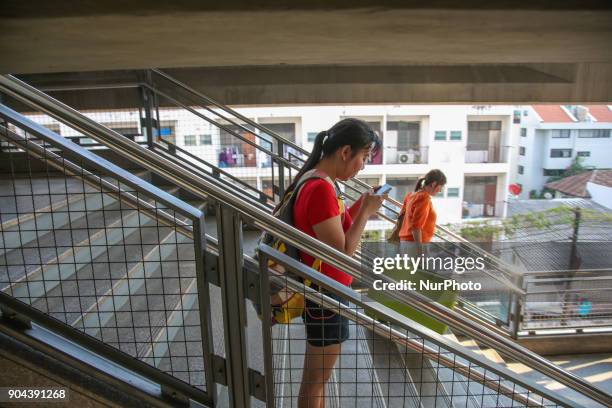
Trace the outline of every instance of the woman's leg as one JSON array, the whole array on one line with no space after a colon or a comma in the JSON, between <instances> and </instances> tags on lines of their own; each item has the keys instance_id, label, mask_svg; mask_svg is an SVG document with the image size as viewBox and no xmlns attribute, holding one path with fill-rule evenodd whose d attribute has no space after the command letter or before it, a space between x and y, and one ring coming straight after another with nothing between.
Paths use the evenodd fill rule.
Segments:
<instances>
[{"instance_id":1,"label":"woman's leg","mask_svg":"<svg viewBox=\"0 0 612 408\"><path fill-rule=\"evenodd\" d=\"M338 358L341 348L341 344L335 344L323 347L317 347L312 345L307 342L304 360L303 376L298 399L298 408L325 408L325 387Z\"/></svg>"}]
</instances>

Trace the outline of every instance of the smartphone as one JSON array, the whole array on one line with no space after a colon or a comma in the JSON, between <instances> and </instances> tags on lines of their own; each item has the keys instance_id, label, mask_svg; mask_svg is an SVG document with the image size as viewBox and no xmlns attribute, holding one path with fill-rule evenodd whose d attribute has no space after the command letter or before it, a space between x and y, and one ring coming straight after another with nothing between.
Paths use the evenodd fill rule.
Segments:
<instances>
[{"instance_id":1,"label":"smartphone","mask_svg":"<svg viewBox=\"0 0 612 408\"><path fill-rule=\"evenodd\" d=\"M383 195L389 192L392 188L392 186L388 184L385 184L381 186L374 192L374 195Z\"/></svg>"}]
</instances>

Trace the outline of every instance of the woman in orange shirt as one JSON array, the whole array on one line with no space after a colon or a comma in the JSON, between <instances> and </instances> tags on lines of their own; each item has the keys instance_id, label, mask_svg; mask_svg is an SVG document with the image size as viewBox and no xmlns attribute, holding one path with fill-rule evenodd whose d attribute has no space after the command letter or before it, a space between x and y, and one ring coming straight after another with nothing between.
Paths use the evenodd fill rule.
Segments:
<instances>
[{"instance_id":1,"label":"woman in orange shirt","mask_svg":"<svg viewBox=\"0 0 612 408\"><path fill-rule=\"evenodd\" d=\"M423 249L422 245L430 242L434 234L437 216L432 204L431 197L439 193L446 183L446 177L442 171L437 169L433 169L424 176L418 179L414 192L408 193L404 199L402 209L400 214L404 213L403 221L399 233L400 241L408 241L416 243L417 253L422 253Z\"/></svg>"}]
</instances>

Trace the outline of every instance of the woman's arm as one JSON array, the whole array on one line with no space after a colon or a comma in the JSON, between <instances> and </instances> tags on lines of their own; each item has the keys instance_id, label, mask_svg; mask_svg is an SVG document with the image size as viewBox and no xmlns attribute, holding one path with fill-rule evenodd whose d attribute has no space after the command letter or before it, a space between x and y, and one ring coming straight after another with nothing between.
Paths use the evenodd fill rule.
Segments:
<instances>
[{"instance_id":1,"label":"woman's arm","mask_svg":"<svg viewBox=\"0 0 612 408\"><path fill-rule=\"evenodd\" d=\"M336 216L323 221L313 226L316 238L334 248L350 256L352 256L356 249L366 224L368 217L364 212L359 212L353 222L351 226L345 233L342 228L340 216Z\"/></svg>"},{"instance_id":2,"label":"woman's arm","mask_svg":"<svg viewBox=\"0 0 612 408\"><path fill-rule=\"evenodd\" d=\"M363 194L351 207L349 207L348 211L352 219L355 219L357 216L361 208L361 203L363 198Z\"/></svg>"},{"instance_id":3,"label":"woman's arm","mask_svg":"<svg viewBox=\"0 0 612 408\"><path fill-rule=\"evenodd\" d=\"M321 241L346 254L352 256L357 248L366 224L370 215L376 212L382 203L386 196L377 196L370 193L365 194L361 202L360 210L349 229L344 233L339 215L325 220L312 226L317 238Z\"/></svg>"}]
</instances>

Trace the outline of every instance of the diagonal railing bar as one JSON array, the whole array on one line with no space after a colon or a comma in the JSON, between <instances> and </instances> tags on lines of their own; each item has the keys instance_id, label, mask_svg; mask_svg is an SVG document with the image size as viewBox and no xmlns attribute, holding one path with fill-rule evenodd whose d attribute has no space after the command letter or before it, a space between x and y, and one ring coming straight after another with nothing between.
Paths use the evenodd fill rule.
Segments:
<instances>
[{"instance_id":1,"label":"diagonal railing bar","mask_svg":"<svg viewBox=\"0 0 612 408\"><path fill-rule=\"evenodd\" d=\"M516 377L515 373L486 359L481 359L476 353L461 346L457 346L442 336L419 325L411 323L407 318L389 314L374 304L363 302L356 293L326 276L316 272L302 263L265 245L261 245L260 250L265 259L272 259L303 279L309 279L317 285L331 291L336 294L342 294L342 298L365 309L373 310L379 316L386 320L395 322L398 326L407 329L421 337L441 346L489 371L516 383L559 404L570 407L579 405L557 395L532 381ZM543 406L536 401L527 397L514 393L512 389L489 377L471 369L468 365L444 356L433 348L394 329L329 297L302 283L288 277L279 277L272 274L266 268L260 272L270 274L269 279L279 285L286 285L298 293L304 293L308 299L324 307L335 311L339 310L340 314L357 323L366 327L374 327L376 333L384 337L390 337L390 340L415 351L425 357L432 358L446 367L457 371L469 379L485 385L492 390L497 391L527 406ZM268 265L260 261L259 265Z\"/></svg>"},{"instance_id":2,"label":"diagonal railing bar","mask_svg":"<svg viewBox=\"0 0 612 408\"><path fill-rule=\"evenodd\" d=\"M77 165L66 159L61 157L43 146L33 143L28 143L26 139L0 126L0 138L27 152L27 153L36 158L48 161L49 165L63 172L67 175L82 180L87 184L93 187L101 188L105 194L123 203L149 217L157 220L160 224L173 227L176 227L177 232L189 238L193 238L193 230L187 223L173 216L162 209L158 209L152 204L134 195L129 192ZM4 107L0 104L0 114Z\"/></svg>"},{"instance_id":3,"label":"diagonal railing bar","mask_svg":"<svg viewBox=\"0 0 612 408\"><path fill-rule=\"evenodd\" d=\"M290 244L353 276L360 276L360 266L357 261L302 232L288 227L280 220L246 202L239 200L214 181L181 172L181 168L160 157L154 152L150 151L112 131L49 96L10 76L0 76L0 88L22 102L41 110L63 122L67 122L78 130L108 146L127 159L158 174L162 174L172 182L197 196L213 198L237 212L247 222L284 240ZM567 371L505 337L493 332L449 309L441 305L432 303L423 295L414 292L389 295L401 301L410 303L413 308L430 316L469 337L480 339L484 345L496 349L522 363L599 402L606 404L609 400L609 395L583 379ZM382 275L381 280L390 283L394 281Z\"/></svg>"},{"instance_id":4,"label":"diagonal railing bar","mask_svg":"<svg viewBox=\"0 0 612 408\"><path fill-rule=\"evenodd\" d=\"M262 125L248 118L236 111L205 95L197 91L185 84L168 75L159 69L152 69L151 71L183 90L188 92L209 104L239 119L249 125L280 141L285 145L307 156L309 153L303 148ZM483 249L471 243L466 239L440 225L435 226L442 233L435 233L438 237L445 240L444 234L448 235L458 242L467 244L475 253L482 254L487 254L488 258L496 263L504 270L515 276L520 275L514 266L488 253ZM244 131L261 138L261 136L239 123L233 121L229 118L224 116L223 118ZM357 185L367 190L371 188L368 184L356 178L350 180ZM401 209L402 203L390 197L386 200ZM344 182L340 182L346 187L360 193L360 191ZM516 288L513 282L508 281L507 284L512 288ZM204 108L216 114L209 107L204 105ZM389 209L397 214L400 212ZM380 216L388 217L381 213ZM297 157L302 161L305 159ZM294 167L293 163L289 162Z\"/></svg>"},{"instance_id":5,"label":"diagonal railing bar","mask_svg":"<svg viewBox=\"0 0 612 408\"><path fill-rule=\"evenodd\" d=\"M172 151L179 152L202 165L210 168L212 172L216 173L225 177L242 186L246 189L250 190L260 195L263 193L255 187L245 182L241 179L222 169L212 164L175 144L168 141L164 141L161 143L154 143L154 147L162 150L166 153L176 156ZM266 194L267 199L273 200L273 197ZM166 147L162 145L166 143Z\"/></svg>"},{"instance_id":6,"label":"diagonal railing bar","mask_svg":"<svg viewBox=\"0 0 612 408\"><path fill-rule=\"evenodd\" d=\"M213 380L212 359L212 348L208 308L209 302L208 285L203 283L204 275L204 260L206 237L203 233L204 227L204 215L201 210L144 181L135 175L96 155L90 151L65 139L46 128L22 116L0 103L0 116L4 123L8 123L26 133L25 137L10 130L8 126L0 125L0 137L17 148L9 153L9 160L14 160L12 155L23 152L47 165L48 168L57 170L70 178L82 181L83 188L87 185L94 188L95 193L83 191L83 195L90 194L100 194L109 196L131 208L125 219L134 218L133 214L143 213L148 219L142 223L138 220L139 238L142 243L142 228L156 229L159 238L159 229L170 227L170 232L165 232L159 244L169 248L165 240L174 234L183 236L190 239L194 246L193 261L186 255L181 258L195 264L195 275L190 277L192 284L188 288L198 287L197 297L199 316L196 323L189 324L201 333L199 342L204 353L201 357L205 383L196 383L200 386L206 386L206 391L203 395L196 387L179 379L181 386L176 388L175 382L161 382L162 389L172 390L193 397L202 402L214 400L216 386ZM84 220L87 226L86 231L99 231L92 235L88 235L87 242L81 241L77 244L72 244L78 251L87 252L86 248L106 246L107 250L111 246L121 247L125 250L125 234L123 220L91 228L87 218L89 213L87 202L85 198L83 211L74 210L80 213L85 213ZM159 262L146 255L141 263L132 263L127 278L116 280L112 289L103 295L112 305L112 313L117 313L115 306L115 297L122 298L133 295L131 287L136 292L141 281L147 292L145 280L129 280L133 270L137 272L138 268L148 276L148 269L143 265L161 265L161 254ZM89 252L90 262L76 261L63 261L64 253L69 253L70 257L78 257L71 247L61 255L56 251L56 258L49 263L55 264L58 269L58 275L46 281L45 289L51 291L65 282L64 278L76 283L77 294L81 297L78 280L84 281L88 278L75 276L76 269L67 268L66 272L74 274L69 279L59 268L63 265L93 265L97 262ZM100 309L94 305L85 310L81 303L81 314L77 320L69 319L62 323L70 328L85 331L93 326L74 327L87 314L100 320ZM27 290L26 299L44 299L47 294L31 296L29 286L37 284L40 280L29 281L30 272L25 271L25 276L11 284L26 284ZM78 337L85 344L97 349L106 347L100 339L96 339L83 332L88 337ZM120 230L124 240L109 243L106 231ZM124 363L131 369L131 360L123 358L121 354L113 354L113 361ZM42 281L45 284L45 270L42 264L35 271L41 271ZM141 245L141 249L149 245L149 254L154 254L155 250L150 248L151 240ZM169 210L193 222L189 224L176 216L171 215ZM27 260L23 258L24 265L37 265L36 261ZM95 240L103 240L104 244L90 242L94 236L100 236ZM108 211L123 214L124 209L119 206L119 210L112 209ZM185 305L181 302L175 307L185 312ZM160 204L160 208L145 199L140 198L140 193L156 204ZM61 288L60 295L52 295L53 298L65 298ZM106 210L96 208L90 211L104 213ZM101 262L109 265L115 260L109 259ZM136 194L126 190L125 186L133 188ZM183 392L184 389L194 389L198 392ZM115 179L117 184L111 183L106 177ZM201 369L197 368L193 371L187 371L190 375ZM55 229L52 223L50 230L55 235ZM49 186L49 194L63 194L53 192ZM48 211L49 216L53 219L53 211ZM128 245L136 246L140 244L132 242ZM103 310L106 315L110 313L107 308ZM64 314L69 315L64 304ZM68 329L60 332L73 333ZM66 195L71 194L66 186ZM9 266L20 266L12 262ZM46 324L54 319L50 316ZM164 249L158 246L160 254ZM74 159L83 164L75 164ZM33 232L38 229L35 223ZM98 232L102 229L104 237ZM191 301L189 309L194 308ZM168 378L158 376L154 375L155 378ZM156 372L147 369L147 373ZM51 327L58 327L54 322ZM179 248L171 243L173 248ZM134 258L138 256L135 250ZM136 297L143 295L135 293ZM63 226L60 230L67 230ZM101 175L94 173L99 171ZM68 214L70 210L63 212ZM129 227L133 231L135 227ZM93 283L97 277L93 277ZM34 212L36 219L36 208ZM68 218L70 224L72 219Z\"/></svg>"}]
</instances>

